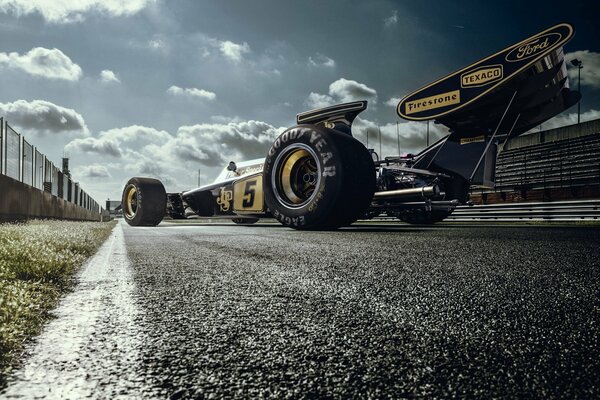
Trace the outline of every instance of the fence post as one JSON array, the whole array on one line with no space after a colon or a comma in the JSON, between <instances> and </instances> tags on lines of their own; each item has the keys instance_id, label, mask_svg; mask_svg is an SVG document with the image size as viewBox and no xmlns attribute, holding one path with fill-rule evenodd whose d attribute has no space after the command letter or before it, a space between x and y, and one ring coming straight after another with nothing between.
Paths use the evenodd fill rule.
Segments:
<instances>
[{"instance_id":1,"label":"fence post","mask_svg":"<svg viewBox=\"0 0 600 400\"><path fill-rule=\"evenodd\" d=\"M19 164L19 171L18 176L19 176L18 180L23 183L23 162L24 138L21 136L19 136L19 159L18 157Z\"/></svg>"},{"instance_id":2,"label":"fence post","mask_svg":"<svg viewBox=\"0 0 600 400\"><path fill-rule=\"evenodd\" d=\"M0 117L0 174L5 174L5 167L4 163L5 157L5 146L4 139L5 141L4 128L4 121L3 117Z\"/></svg>"}]
</instances>

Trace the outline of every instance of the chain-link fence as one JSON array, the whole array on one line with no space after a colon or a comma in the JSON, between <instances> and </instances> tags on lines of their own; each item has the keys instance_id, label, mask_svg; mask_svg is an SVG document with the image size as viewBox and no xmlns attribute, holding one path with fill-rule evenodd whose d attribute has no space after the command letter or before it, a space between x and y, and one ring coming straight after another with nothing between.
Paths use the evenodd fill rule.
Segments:
<instances>
[{"instance_id":1,"label":"chain-link fence","mask_svg":"<svg viewBox=\"0 0 600 400\"><path fill-rule=\"evenodd\" d=\"M4 125L4 119L0 117L0 174L5 174L4 152L5 144L5 136L3 127Z\"/></svg>"},{"instance_id":2,"label":"chain-link fence","mask_svg":"<svg viewBox=\"0 0 600 400\"><path fill-rule=\"evenodd\" d=\"M80 188L78 183L72 181L69 173L58 168L22 136L9 125L4 118L0 118L0 173L13 179L78 205L93 212L101 212L102 210L98 203L96 202Z\"/></svg>"},{"instance_id":3,"label":"chain-link fence","mask_svg":"<svg viewBox=\"0 0 600 400\"><path fill-rule=\"evenodd\" d=\"M34 186L42 191L44 188L43 184L44 180L44 174L43 176L44 168L44 160L45 156L36 149L35 152L35 182Z\"/></svg>"},{"instance_id":4,"label":"chain-link fence","mask_svg":"<svg viewBox=\"0 0 600 400\"><path fill-rule=\"evenodd\" d=\"M30 144L23 138L22 143L23 143L22 148L22 182L28 185L33 186L33 182L34 168L33 170L34 161L33 157L34 151L33 146Z\"/></svg>"},{"instance_id":5,"label":"chain-link fence","mask_svg":"<svg viewBox=\"0 0 600 400\"><path fill-rule=\"evenodd\" d=\"M5 161L4 163L5 155L5 135L3 127L4 127L4 119L0 117L0 174L5 175Z\"/></svg>"},{"instance_id":6,"label":"chain-link fence","mask_svg":"<svg viewBox=\"0 0 600 400\"><path fill-rule=\"evenodd\" d=\"M20 180L20 160L21 156L20 135L12 129L9 125L5 123L5 147L6 145L5 154L5 174L13 179Z\"/></svg>"}]
</instances>

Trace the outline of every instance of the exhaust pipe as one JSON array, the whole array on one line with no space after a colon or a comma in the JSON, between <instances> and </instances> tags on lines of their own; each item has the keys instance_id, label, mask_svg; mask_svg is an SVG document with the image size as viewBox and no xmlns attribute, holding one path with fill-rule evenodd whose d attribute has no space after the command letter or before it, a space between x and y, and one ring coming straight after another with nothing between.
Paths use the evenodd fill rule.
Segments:
<instances>
[{"instance_id":1,"label":"exhaust pipe","mask_svg":"<svg viewBox=\"0 0 600 400\"><path fill-rule=\"evenodd\" d=\"M387 199L400 200L406 201L416 199L427 199L433 197L440 196L440 191L439 186L435 185L427 186L415 188L403 189L384 191L374 193L374 200L383 200Z\"/></svg>"}]
</instances>

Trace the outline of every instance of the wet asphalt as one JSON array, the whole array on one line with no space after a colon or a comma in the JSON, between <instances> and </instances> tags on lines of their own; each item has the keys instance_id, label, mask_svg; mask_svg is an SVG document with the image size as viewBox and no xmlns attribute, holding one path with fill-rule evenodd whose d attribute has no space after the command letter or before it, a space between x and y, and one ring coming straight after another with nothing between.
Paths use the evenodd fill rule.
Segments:
<instances>
[{"instance_id":1,"label":"wet asphalt","mask_svg":"<svg viewBox=\"0 0 600 400\"><path fill-rule=\"evenodd\" d=\"M448 398L598 398L600 394L600 259L600 227L444 225L433 227L417 227L406 225L358 225L335 232L299 232L276 225L190 224L163 223L155 228L120 227L127 254L126 276L104 296L105 305L93 321L92 334L82 342L82 355L73 367L86 390L68 392L77 397L108 398ZM49 389L44 396L52 398L58 389ZM111 272L103 281L117 278ZM19 398L19 391L12 390L11 396ZM61 379L69 382L67 369Z\"/></svg>"}]
</instances>

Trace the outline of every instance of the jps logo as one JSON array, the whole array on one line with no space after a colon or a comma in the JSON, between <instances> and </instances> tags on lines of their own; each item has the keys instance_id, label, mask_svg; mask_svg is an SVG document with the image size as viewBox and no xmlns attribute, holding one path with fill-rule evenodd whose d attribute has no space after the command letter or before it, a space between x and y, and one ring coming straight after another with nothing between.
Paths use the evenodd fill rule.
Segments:
<instances>
[{"instance_id":1,"label":"jps logo","mask_svg":"<svg viewBox=\"0 0 600 400\"><path fill-rule=\"evenodd\" d=\"M217 199L217 204L219 205L221 212L225 212L229 211L231 205L231 201L233 197L233 192L230 190L225 190L225 188L221 188L220 191L219 197Z\"/></svg>"},{"instance_id":2,"label":"jps logo","mask_svg":"<svg viewBox=\"0 0 600 400\"><path fill-rule=\"evenodd\" d=\"M539 37L515 48L509 53L505 57L508 62L517 62L531 58L535 56L556 44L562 39L562 35L558 33L554 32Z\"/></svg>"},{"instance_id":3,"label":"jps logo","mask_svg":"<svg viewBox=\"0 0 600 400\"><path fill-rule=\"evenodd\" d=\"M486 85L501 80L503 77L503 65L492 65L490 66L484 66L480 67L475 70L461 75L461 88L474 87L478 87Z\"/></svg>"}]
</instances>

